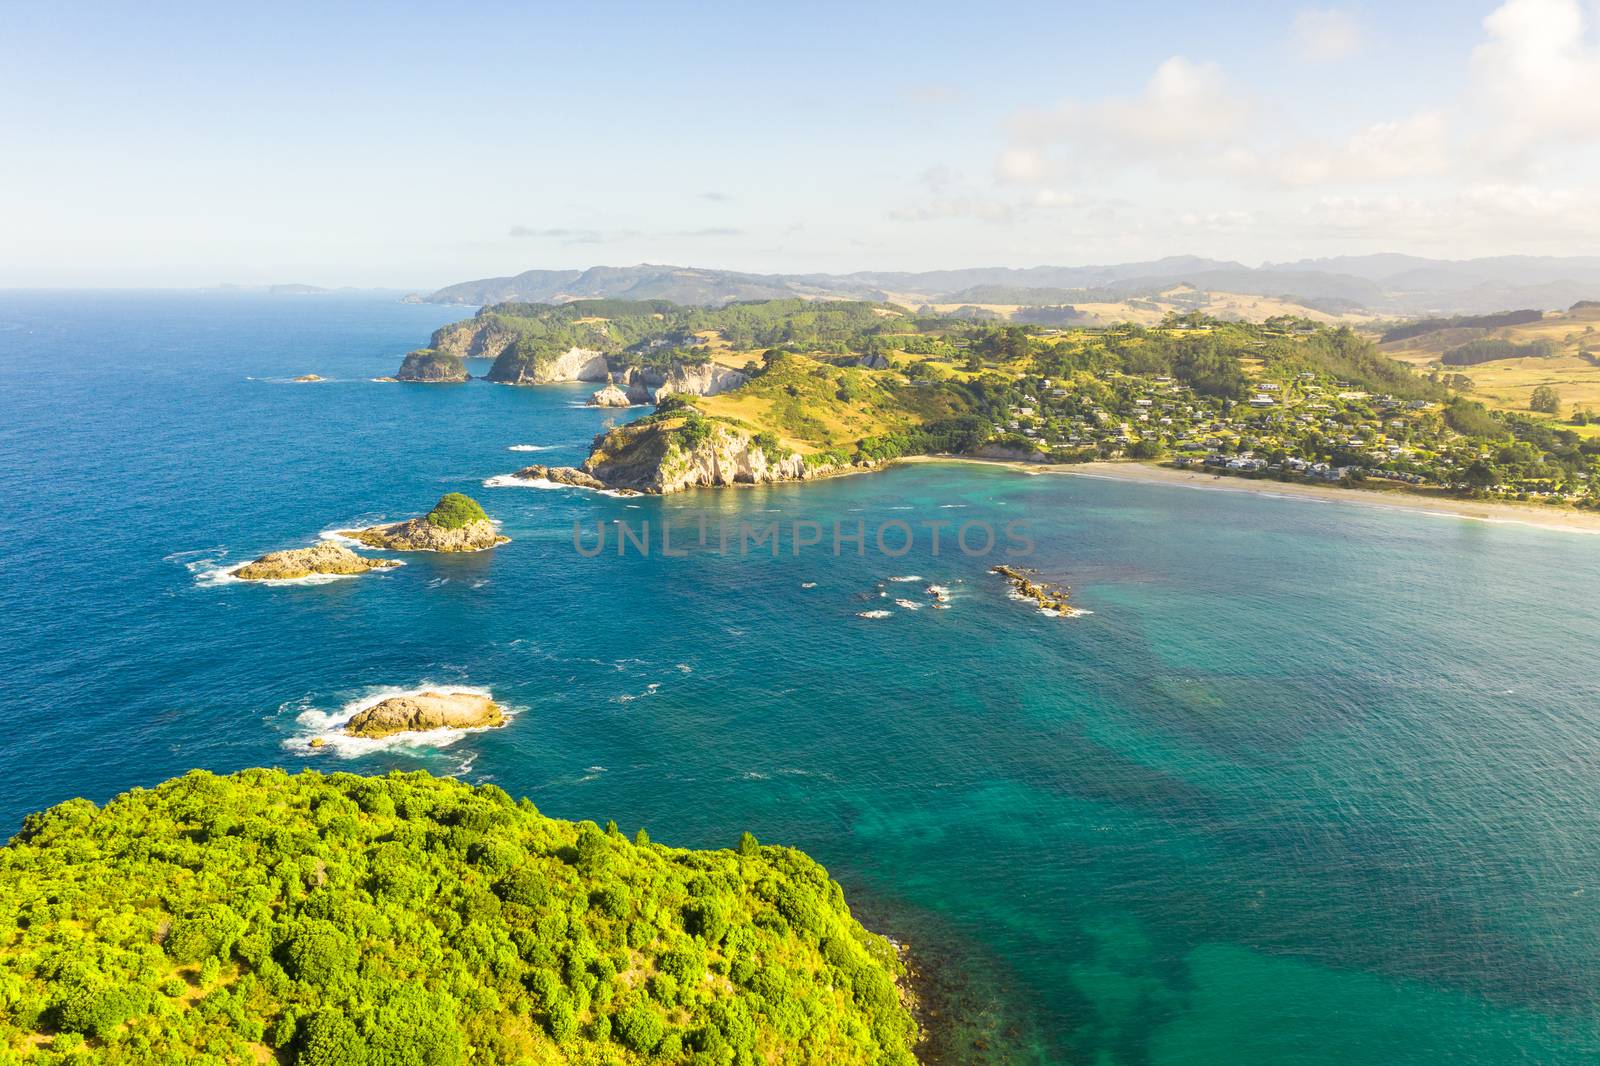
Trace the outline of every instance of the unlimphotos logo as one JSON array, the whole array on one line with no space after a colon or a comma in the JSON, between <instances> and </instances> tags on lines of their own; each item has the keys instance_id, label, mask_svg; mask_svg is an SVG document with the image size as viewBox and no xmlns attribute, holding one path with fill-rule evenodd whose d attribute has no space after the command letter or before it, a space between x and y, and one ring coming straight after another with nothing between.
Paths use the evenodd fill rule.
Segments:
<instances>
[{"instance_id":1,"label":"unlimphotos logo","mask_svg":"<svg viewBox=\"0 0 1600 1066\"><path fill-rule=\"evenodd\" d=\"M759 554L800 556L809 553L866 556L869 552L896 559L921 546L934 558L952 550L969 557L985 557L999 552L1010 558L1028 557L1035 549L1027 519L1011 519L1000 525L981 519L958 522L947 519L908 520L896 517L870 524L864 519L821 522L809 519L730 519L721 515L713 520L704 514L687 523L666 514L655 520L596 519L592 525L573 519L571 547L581 556L592 559L610 550L620 557L630 554L679 559L699 553L741 557Z\"/></svg>"}]
</instances>

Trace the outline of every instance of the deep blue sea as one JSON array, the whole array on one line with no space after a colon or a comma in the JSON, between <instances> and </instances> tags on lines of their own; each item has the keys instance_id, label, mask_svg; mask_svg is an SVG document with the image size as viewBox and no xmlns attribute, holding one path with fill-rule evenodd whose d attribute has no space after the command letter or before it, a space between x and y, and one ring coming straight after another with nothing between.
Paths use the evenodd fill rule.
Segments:
<instances>
[{"instance_id":1,"label":"deep blue sea","mask_svg":"<svg viewBox=\"0 0 1600 1066\"><path fill-rule=\"evenodd\" d=\"M611 414L578 406L590 388L374 383L460 309L339 295L0 293L0 659L5 666L0 835L33 810L79 794L97 800L189 770L271 765L368 772L417 767L498 784L555 816L615 821L674 845L731 846L741 831L804 848L827 865L869 925L912 943L961 1028L944 1038L946 1061L1079 1063L1093 1066L1594 1063L1600 1047L1600 538L1347 505L934 463L806 485L627 500L578 491L483 486L528 462L576 463ZM489 554L405 557L404 568L321 585L268 587L215 581L211 572L344 526L420 514L451 489L474 494L513 540ZM482 686L520 712L510 726L440 747L308 748L308 738L364 696L431 683ZM692 541L685 557L577 553L571 527L615 520L696 528L700 521L867 523L869 549L721 555ZM923 521L1001 525L1026 520L1037 566L1092 614L1057 620L1009 598L989 559L930 549ZM922 531L908 556L879 556L869 531L896 519ZM927 583L950 588L950 610L934 610Z\"/></svg>"}]
</instances>

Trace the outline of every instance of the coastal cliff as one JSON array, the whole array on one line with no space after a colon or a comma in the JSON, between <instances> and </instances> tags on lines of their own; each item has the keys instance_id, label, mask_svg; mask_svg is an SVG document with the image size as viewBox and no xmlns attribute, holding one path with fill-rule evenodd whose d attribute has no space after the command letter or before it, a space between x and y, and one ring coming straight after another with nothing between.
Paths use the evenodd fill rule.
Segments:
<instances>
[{"instance_id":1,"label":"coastal cliff","mask_svg":"<svg viewBox=\"0 0 1600 1066\"><path fill-rule=\"evenodd\" d=\"M643 368L631 367L620 375L621 382L634 402L656 403L670 395L701 396L712 396L738 388L749 380L749 375L742 371L709 362L689 363L674 362L665 371L653 367Z\"/></svg>"},{"instance_id":2,"label":"coastal cliff","mask_svg":"<svg viewBox=\"0 0 1600 1066\"><path fill-rule=\"evenodd\" d=\"M881 348L905 326L903 309L869 304L742 306L715 312L654 302L592 300L560 305L498 304L434 334L435 348L496 357L489 379L511 384L590 380L604 384L588 400L589 407L618 408L655 404L657 412L596 437L583 468L529 468L510 477L618 490L669 494L693 487L803 480L873 466L906 454L967 451L986 436L986 420L973 409L1004 391L996 380L943 384L936 360L924 360L926 375L915 379L894 368ZM836 354L843 336L866 336L875 347L862 355ZM945 354L921 340L913 345L920 354Z\"/></svg>"},{"instance_id":3,"label":"coastal cliff","mask_svg":"<svg viewBox=\"0 0 1600 1066\"><path fill-rule=\"evenodd\" d=\"M437 383L468 381L469 375L461 356L451 352L430 348L415 350L407 354L395 375L397 381Z\"/></svg>"},{"instance_id":4,"label":"coastal cliff","mask_svg":"<svg viewBox=\"0 0 1600 1066\"><path fill-rule=\"evenodd\" d=\"M552 325L542 318L508 313L514 309L483 310L475 317L441 327L433 333L429 347L412 354L435 353L435 359L489 358L495 360L486 378L499 383L529 385L577 381L613 382L632 404L652 403L667 395L709 396L735 389L750 379L748 373L707 360L662 358L649 347L626 347L624 338L604 320L583 318ZM402 373L401 380L454 380L445 378L408 378Z\"/></svg>"},{"instance_id":5,"label":"coastal cliff","mask_svg":"<svg viewBox=\"0 0 1600 1066\"><path fill-rule=\"evenodd\" d=\"M745 384L750 379L746 372L708 362L697 364L673 364L662 383L655 388L655 396L657 400L669 395L712 396L731 391Z\"/></svg>"},{"instance_id":6,"label":"coastal cliff","mask_svg":"<svg viewBox=\"0 0 1600 1066\"><path fill-rule=\"evenodd\" d=\"M802 480L835 472L841 465L833 462L810 462L798 453L783 447L768 434L753 434L744 428L691 413L618 426L597 438L582 469L609 487L664 495L691 488Z\"/></svg>"},{"instance_id":7,"label":"coastal cliff","mask_svg":"<svg viewBox=\"0 0 1600 1066\"><path fill-rule=\"evenodd\" d=\"M601 351L573 346L559 353L551 353L538 346L519 341L502 350L486 376L489 380L505 384L530 385L578 381L607 381L610 365Z\"/></svg>"},{"instance_id":8,"label":"coastal cliff","mask_svg":"<svg viewBox=\"0 0 1600 1066\"><path fill-rule=\"evenodd\" d=\"M480 316L475 318L452 323L439 328L432 335L428 348L466 358L496 358L509 346L517 341L519 335L492 316Z\"/></svg>"}]
</instances>

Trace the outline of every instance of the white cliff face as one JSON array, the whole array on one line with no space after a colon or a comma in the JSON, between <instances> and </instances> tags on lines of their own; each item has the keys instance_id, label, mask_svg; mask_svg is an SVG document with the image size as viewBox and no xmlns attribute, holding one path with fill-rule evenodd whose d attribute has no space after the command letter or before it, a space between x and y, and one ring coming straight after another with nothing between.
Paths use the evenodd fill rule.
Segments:
<instances>
[{"instance_id":1,"label":"white cliff face","mask_svg":"<svg viewBox=\"0 0 1600 1066\"><path fill-rule=\"evenodd\" d=\"M770 454L747 434L731 427L716 426L709 438L687 451L678 447L670 447L660 463L653 489L664 494L695 487L753 484L802 479L825 472L819 469L808 470L802 456L796 453Z\"/></svg>"},{"instance_id":2,"label":"white cliff face","mask_svg":"<svg viewBox=\"0 0 1600 1066\"><path fill-rule=\"evenodd\" d=\"M655 390L656 400L673 393L700 396L711 396L737 388L749 379L743 371L731 369L710 362L694 365L674 364L663 382Z\"/></svg>"},{"instance_id":3,"label":"white cliff face","mask_svg":"<svg viewBox=\"0 0 1600 1066\"><path fill-rule=\"evenodd\" d=\"M513 364L510 373L498 363L489 374L490 379L506 384L527 385L580 381L605 382L608 378L608 367L605 355L597 350L573 347L553 358L535 363L531 361L519 361Z\"/></svg>"},{"instance_id":4,"label":"white cliff face","mask_svg":"<svg viewBox=\"0 0 1600 1066\"><path fill-rule=\"evenodd\" d=\"M553 360L538 367L532 380L536 383L579 381L591 381L604 382L608 380L608 367L605 355L598 350L572 347Z\"/></svg>"},{"instance_id":5,"label":"white cliff face","mask_svg":"<svg viewBox=\"0 0 1600 1066\"><path fill-rule=\"evenodd\" d=\"M657 471L655 489L665 494L695 487L761 483L780 480L794 480L804 477L804 463L799 455L770 456L748 436L733 429L719 426L714 429L709 439L687 450L677 447L669 448Z\"/></svg>"},{"instance_id":6,"label":"white cliff face","mask_svg":"<svg viewBox=\"0 0 1600 1066\"><path fill-rule=\"evenodd\" d=\"M666 373L652 368L631 367L620 376L619 383L633 403L654 403L669 395L710 396L736 389L748 380L748 375L741 371L709 363L687 365L674 363Z\"/></svg>"}]
</instances>

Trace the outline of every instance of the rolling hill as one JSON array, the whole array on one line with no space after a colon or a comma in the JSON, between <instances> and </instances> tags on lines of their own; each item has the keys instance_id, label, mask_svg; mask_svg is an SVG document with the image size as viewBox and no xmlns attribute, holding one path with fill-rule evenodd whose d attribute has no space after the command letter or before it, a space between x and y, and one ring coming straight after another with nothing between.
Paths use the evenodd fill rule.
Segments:
<instances>
[{"instance_id":1,"label":"rolling hill","mask_svg":"<svg viewBox=\"0 0 1600 1066\"><path fill-rule=\"evenodd\" d=\"M1559 398L1558 417L1565 419L1577 411L1600 408L1600 305L1576 305L1564 312L1546 314L1535 320L1502 325L1476 325L1470 320L1440 320L1438 328L1415 334L1408 329L1401 338L1380 345L1385 354L1423 370L1434 370L1470 381L1470 394L1492 408L1529 413L1534 390L1541 387L1554 388ZM1590 425L1573 427L1591 436L1600 427ZM1491 359L1497 349L1505 356Z\"/></svg>"},{"instance_id":2,"label":"rolling hill","mask_svg":"<svg viewBox=\"0 0 1600 1066\"><path fill-rule=\"evenodd\" d=\"M766 274L674 265L597 266L584 270L539 270L454 284L421 298L429 302L483 305L501 302L560 303L593 298L664 299L680 304L719 305L736 301L791 298L888 300L902 304L1041 306L1145 299L1184 285L1201 293L1263 297L1337 316L1358 312L1391 316L1487 313L1514 307L1559 308L1600 296L1600 258L1512 256L1456 261L1386 254L1251 265L1187 255L1133 263L1083 266L989 267L918 272L864 271L845 274Z\"/></svg>"}]
</instances>

